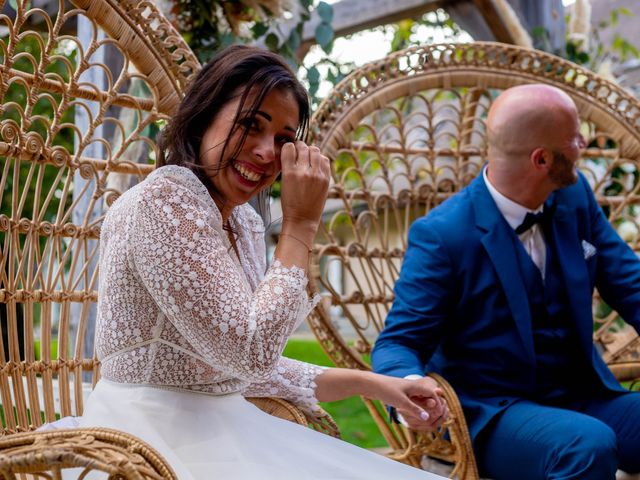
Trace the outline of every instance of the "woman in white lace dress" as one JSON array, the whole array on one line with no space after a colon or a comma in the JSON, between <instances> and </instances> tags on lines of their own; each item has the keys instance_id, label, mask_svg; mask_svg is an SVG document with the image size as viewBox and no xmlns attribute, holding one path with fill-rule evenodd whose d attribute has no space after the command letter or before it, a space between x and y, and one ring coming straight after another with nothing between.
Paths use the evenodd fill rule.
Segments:
<instances>
[{"instance_id":1,"label":"woman in white lace dress","mask_svg":"<svg viewBox=\"0 0 640 480\"><path fill-rule=\"evenodd\" d=\"M425 425L434 425L448 413L437 388L366 372L318 367L281 357L286 340L318 301L308 298L306 289L309 248L316 232L328 188L330 163L317 149L302 143L309 114L307 95L287 65L275 54L249 47L231 47L205 66L187 93L179 109L163 133L159 167L147 179L127 192L112 206L103 224L101 240L99 306L96 346L103 374L88 402L80 425L110 427L130 432L151 444L167 459L181 480L226 479L422 479L441 478L387 459L299 425L267 415L245 400L243 396L279 396L310 412L317 411L317 403L360 394L394 405L405 415L421 418ZM271 184L282 171L282 232L271 267L265 268L264 222L246 202L260 193L264 200Z\"/></svg>"}]
</instances>

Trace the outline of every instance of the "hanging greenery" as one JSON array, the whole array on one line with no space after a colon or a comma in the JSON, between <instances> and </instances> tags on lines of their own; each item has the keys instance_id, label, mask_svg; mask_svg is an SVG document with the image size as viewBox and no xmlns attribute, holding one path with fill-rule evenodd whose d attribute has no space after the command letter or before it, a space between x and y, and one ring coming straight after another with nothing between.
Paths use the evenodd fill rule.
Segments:
<instances>
[{"instance_id":1,"label":"hanging greenery","mask_svg":"<svg viewBox=\"0 0 640 480\"><path fill-rule=\"evenodd\" d=\"M233 43L254 43L261 44L273 51L277 51L288 59L294 66L298 65L297 51L301 44L303 24L310 18L311 11L315 7L314 0L233 0L229 1L211 0L163 0L162 5L164 12L173 22L198 57L203 63L218 51ZM329 22L323 25L318 41L333 37L333 31ZM321 9L332 11L331 6L321 1Z\"/></svg>"},{"instance_id":2,"label":"hanging greenery","mask_svg":"<svg viewBox=\"0 0 640 480\"><path fill-rule=\"evenodd\" d=\"M320 74L316 65L308 66L301 65L304 54L302 43L304 24L310 19L312 10L316 10L321 20L315 31L315 41L328 55L333 47L334 33L332 26L333 10L331 5L323 1L313 0L233 0L229 1L211 0L157 0L160 7L181 33L186 41L203 64L217 52L231 44L244 43L258 44L282 55L298 73L300 78L307 81L313 105L318 103L317 93L320 80ZM339 65L331 64L328 75L334 85L344 76ZM324 64L330 63L323 59Z\"/></svg>"}]
</instances>

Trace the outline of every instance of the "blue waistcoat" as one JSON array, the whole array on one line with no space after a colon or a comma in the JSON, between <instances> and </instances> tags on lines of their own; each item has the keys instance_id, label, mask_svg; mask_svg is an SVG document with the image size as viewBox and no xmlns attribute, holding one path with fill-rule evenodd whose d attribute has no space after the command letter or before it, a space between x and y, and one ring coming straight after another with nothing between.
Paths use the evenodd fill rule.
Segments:
<instances>
[{"instance_id":1,"label":"blue waistcoat","mask_svg":"<svg viewBox=\"0 0 640 480\"><path fill-rule=\"evenodd\" d=\"M531 323L535 356L535 399L550 401L558 399L577 388L586 381L585 377L589 369L580 349L575 324L572 318L567 294L551 233L547 231L545 237L547 246L546 253L546 270L544 283L540 271L524 248L519 239L514 240L518 264L528 296L529 306L531 313Z\"/></svg>"}]
</instances>

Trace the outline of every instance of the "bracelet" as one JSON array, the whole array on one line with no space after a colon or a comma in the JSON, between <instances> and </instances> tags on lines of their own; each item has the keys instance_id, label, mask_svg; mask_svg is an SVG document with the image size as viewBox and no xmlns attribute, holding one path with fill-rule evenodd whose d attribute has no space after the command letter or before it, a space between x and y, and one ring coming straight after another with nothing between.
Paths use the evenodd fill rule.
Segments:
<instances>
[{"instance_id":1,"label":"bracelet","mask_svg":"<svg viewBox=\"0 0 640 480\"><path fill-rule=\"evenodd\" d=\"M312 251L312 249L306 243L297 237L291 234L287 233L280 233L280 236L286 236L290 237L294 239L303 245L304 245L310 255Z\"/></svg>"}]
</instances>

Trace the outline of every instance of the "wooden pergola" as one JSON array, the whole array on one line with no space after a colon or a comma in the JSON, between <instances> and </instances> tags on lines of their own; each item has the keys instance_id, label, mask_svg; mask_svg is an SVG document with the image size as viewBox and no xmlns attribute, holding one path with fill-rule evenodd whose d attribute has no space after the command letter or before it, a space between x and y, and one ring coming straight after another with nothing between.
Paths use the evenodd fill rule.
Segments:
<instances>
[{"instance_id":1,"label":"wooden pergola","mask_svg":"<svg viewBox=\"0 0 640 480\"><path fill-rule=\"evenodd\" d=\"M334 15L332 26L336 37L340 37L378 26L388 24L409 18L414 18L440 8L444 9L456 23L478 41L499 41L505 43L523 45L521 30L530 32L535 28L542 27L547 32L549 44L553 50L561 49L564 44L564 22L562 0L542 0L534 2L523 0L365 0L341 0L333 3ZM321 19L315 11L310 20L304 25L302 52L306 51L314 42L315 30ZM280 28L286 33L288 25L284 24ZM295 25L291 22L290 29Z\"/></svg>"}]
</instances>

